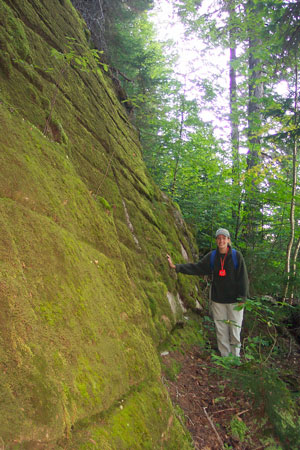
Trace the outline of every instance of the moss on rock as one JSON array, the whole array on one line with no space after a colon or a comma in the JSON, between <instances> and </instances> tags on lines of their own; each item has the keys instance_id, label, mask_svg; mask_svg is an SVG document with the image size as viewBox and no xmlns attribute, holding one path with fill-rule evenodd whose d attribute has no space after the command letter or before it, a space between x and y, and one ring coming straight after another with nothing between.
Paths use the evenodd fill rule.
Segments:
<instances>
[{"instance_id":1,"label":"moss on rock","mask_svg":"<svg viewBox=\"0 0 300 450\"><path fill-rule=\"evenodd\" d=\"M89 49L88 32L70 1L0 0L0 38L1 56L0 87L1 91L0 124L0 221L1 225L0 248L0 298L2 314L0 318L0 435L7 448L36 448L39 441L47 448L57 448L66 436L63 448L98 448L105 449L158 448L189 448L186 432L177 419L161 381L157 346L166 339L176 320L167 298L167 291L193 297L194 280L187 280L184 286L167 266L166 252L180 257L181 241L189 252L192 239L184 225L174 217L174 207L147 176L136 131L114 93L112 82L91 58L89 73L53 58L53 48L63 53L73 41L74 51L84 48ZM43 134L51 109L50 134ZM84 438L88 434L96 444Z\"/></svg>"},{"instance_id":2,"label":"moss on rock","mask_svg":"<svg viewBox=\"0 0 300 450\"><path fill-rule=\"evenodd\" d=\"M71 441L68 442L67 448L82 450L95 449L126 450L132 449L139 450L145 449L156 450L163 448L167 450L173 450L177 448L181 450L192 449L191 438L187 431L183 432L181 424L171 404L166 391L159 383L144 383L137 388L133 389L126 397L122 398L112 406L111 410L100 416L95 417L93 423L83 422L78 424L75 428ZM158 420L152 421L155 416ZM65 440L62 445L66 444Z\"/></svg>"}]
</instances>

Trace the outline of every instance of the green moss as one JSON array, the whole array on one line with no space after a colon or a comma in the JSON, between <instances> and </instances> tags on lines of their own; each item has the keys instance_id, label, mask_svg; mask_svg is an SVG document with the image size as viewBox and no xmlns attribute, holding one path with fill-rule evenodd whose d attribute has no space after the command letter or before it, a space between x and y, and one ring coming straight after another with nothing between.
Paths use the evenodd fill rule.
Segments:
<instances>
[{"instance_id":1,"label":"green moss","mask_svg":"<svg viewBox=\"0 0 300 450\"><path fill-rule=\"evenodd\" d=\"M152 297L152 302L155 301L156 303L157 314L162 314L170 315L170 308L168 302L166 302L167 296L167 288L165 284L159 281L155 282L151 276L150 281L142 281L141 284L143 287L148 299ZM158 312L159 309L159 313Z\"/></svg>"},{"instance_id":2,"label":"green moss","mask_svg":"<svg viewBox=\"0 0 300 450\"><path fill-rule=\"evenodd\" d=\"M12 70L12 65L9 53L7 52L1 52L0 55L0 68L5 75L6 76L9 78Z\"/></svg>"},{"instance_id":3,"label":"green moss","mask_svg":"<svg viewBox=\"0 0 300 450\"><path fill-rule=\"evenodd\" d=\"M62 75L61 63L51 56L51 49L66 50L66 35L88 48L86 28L69 0L60 3L16 0L12 8L0 0L0 53L7 65L0 73L1 104L0 109L0 168L0 263L1 279L0 356L3 369L0 378L0 435L8 449L17 440L21 448L35 448L39 440L49 446L70 436L62 448L93 448L110 449L155 448L175 449L178 442L181 449L189 448L185 431L177 419L160 379L160 367L156 346L167 338L176 321L171 312L166 293L181 290L185 296L192 295L192 280L182 287L168 267L165 255L171 251L180 256L179 238L184 244L188 231L174 224L173 205L166 199L162 202L161 193L148 177L142 159L137 134L129 122L115 94L107 74L93 70L86 73L68 66ZM55 91L56 95L52 116L50 137L42 135ZM123 203L125 202L134 233L129 226Z\"/></svg>"},{"instance_id":4,"label":"green moss","mask_svg":"<svg viewBox=\"0 0 300 450\"><path fill-rule=\"evenodd\" d=\"M13 58L13 63L17 68L27 79L29 81L36 87L41 91L43 90L43 86L40 77L32 65L23 60L14 60Z\"/></svg>"},{"instance_id":5,"label":"green moss","mask_svg":"<svg viewBox=\"0 0 300 450\"><path fill-rule=\"evenodd\" d=\"M201 299L199 294L200 290L198 289L197 289L196 285L191 285L191 283L184 276L179 274L178 277L178 286L177 286L179 294L184 302L185 306L191 308L191 309L195 308L196 304L196 300L200 301L201 304ZM195 280L196 282L199 280Z\"/></svg>"},{"instance_id":6,"label":"green moss","mask_svg":"<svg viewBox=\"0 0 300 450\"><path fill-rule=\"evenodd\" d=\"M62 418L63 410L54 393L61 390L61 382L68 383L70 394L76 402L79 417L85 412L102 409L102 402L106 408L115 396L125 392L128 386L150 377L157 377L159 373L159 364L150 340L130 321L130 308L127 308L125 322L122 321L122 305L119 301L119 295L127 290L127 297L131 295L123 277L116 281L113 291L110 281L112 270L107 270L107 276L91 281L86 285L81 266L86 267L91 263L84 254L89 248L78 247L73 239L68 250L69 235L64 234L65 243L61 242L58 234L50 240L39 228L37 219L32 214L31 221L34 231L39 230L38 239L24 235L23 224L20 220L26 213L20 209L21 216L14 210L15 243L19 246L23 241L22 250L24 266L29 268L26 279L30 279L31 293L35 312L40 318L40 330L36 323L28 326L33 326L37 335L44 329L45 340L34 346L28 357L32 361L26 365L33 368L26 374L33 384L27 385L28 393L36 386L36 396L31 394L32 399L27 409L28 418L34 418L36 424L47 422L49 428L52 418L58 417ZM93 272L102 266L108 268L110 263L97 255L98 260L93 260L90 270ZM55 345L54 359L48 346L47 359L40 356L43 346L49 340ZM7 221L12 211L5 209L2 204L1 215ZM54 279L46 277L48 264L56 275ZM16 380L12 376L11 381L17 384L26 377L19 374ZM60 296L55 288L56 284L65 290ZM44 255L38 251L42 238ZM103 305L99 302L100 298L110 300ZM47 281L48 285L42 287L39 280ZM64 347L64 342L72 342L71 347ZM39 420L32 416L31 411L39 415ZM19 343L19 357L24 360ZM61 357L58 365L57 354L58 350ZM6 436L5 429L1 429L2 436ZM84 295L78 295L80 286ZM51 242L55 242L55 248L51 248ZM43 297L48 298L47 302L41 301ZM96 291L98 296L92 300ZM5 274L5 268L2 262L2 268ZM19 331L19 342L22 335Z\"/></svg>"},{"instance_id":7,"label":"green moss","mask_svg":"<svg viewBox=\"0 0 300 450\"><path fill-rule=\"evenodd\" d=\"M28 101L30 101L36 103L40 101L38 92L37 91L34 86L29 84L27 88L28 97Z\"/></svg>"},{"instance_id":8,"label":"green moss","mask_svg":"<svg viewBox=\"0 0 300 450\"><path fill-rule=\"evenodd\" d=\"M176 327L171 334L169 334L166 340L159 346L160 351L165 350L172 351L177 350L184 351L186 347L189 347L195 345L202 347L205 345L205 333L203 329L201 316L200 318L199 315L189 312L187 321L186 318L182 327Z\"/></svg>"},{"instance_id":9,"label":"green moss","mask_svg":"<svg viewBox=\"0 0 300 450\"><path fill-rule=\"evenodd\" d=\"M28 61L30 62L30 49L28 40L21 20L12 16L10 11L7 18L6 28L12 40L17 51L18 55L21 60Z\"/></svg>"},{"instance_id":10,"label":"green moss","mask_svg":"<svg viewBox=\"0 0 300 450\"><path fill-rule=\"evenodd\" d=\"M169 365L165 365L163 362L162 365L163 371L167 378L172 381L175 382L181 370L182 366L182 364L175 360L171 360L171 364Z\"/></svg>"},{"instance_id":11,"label":"green moss","mask_svg":"<svg viewBox=\"0 0 300 450\"><path fill-rule=\"evenodd\" d=\"M105 209L110 211L112 209L111 205L106 201L108 200L105 200L105 198L99 196L95 197L97 198L97 202L102 205Z\"/></svg>"},{"instance_id":12,"label":"green moss","mask_svg":"<svg viewBox=\"0 0 300 450\"><path fill-rule=\"evenodd\" d=\"M176 202L173 202L173 203L177 210L181 213L180 205Z\"/></svg>"},{"instance_id":13,"label":"green moss","mask_svg":"<svg viewBox=\"0 0 300 450\"><path fill-rule=\"evenodd\" d=\"M33 368L30 374L30 379L31 389L35 392L31 399L31 405L34 419L37 424L46 425L52 422L59 410L58 406L60 394L58 388L57 380L51 376L51 371L49 371L49 362L47 359L47 355L41 354L39 355L35 355L33 359Z\"/></svg>"},{"instance_id":14,"label":"green moss","mask_svg":"<svg viewBox=\"0 0 300 450\"><path fill-rule=\"evenodd\" d=\"M50 100L47 98L43 96L41 96L41 104L43 108L45 111L49 111L50 109Z\"/></svg>"},{"instance_id":15,"label":"green moss","mask_svg":"<svg viewBox=\"0 0 300 450\"><path fill-rule=\"evenodd\" d=\"M56 142L58 142L67 145L69 141L67 136L61 123L57 118L53 117L52 117L50 121L49 126L51 129L52 135L55 141Z\"/></svg>"},{"instance_id":16,"label":"green moss","mask_svg":"<svg viewBox=\"0 0 300 450\"><path fill-rule=\"evenodd\" d=\"M148 300L149 300L149 304L151 312L153 319L157 314L157 304L156 300L152 297L149 297Z\"/></svg>"},{"instance_id":17,"label":"green moss","mask_svg":"<svg viewBox=\"0 0 300 450\"><path fill-rule=\"evenodd\" d=\"M0 25L1 25L6 28L8 25L9 18L13 18L13 16L9 7L4 1L1 1L0 4Z\"/></svg>"},{"instance_id":18,"label":"green moss","mask_svg":"<svg viewBox=\"0 0 300 450\"><path fill-rule=\"evenodd\" d=\"M101 448L101 449L128 450L132 449L139 450L146 449L153 450L162 448L173 450L177 448L184 450L192 448L191 439L187 431L183 432L181 424L177 418L177 413L173 408L164 389L157 383L139 385L138 389L133 389L128 396L119 400L112 409L105 414L94 421L94 425L88 427L90 439L87 440L87 424L75 428L74 433L67 448L79 449L81 450ZM153 417L158 417L157 421L153 424ZM98 421L99 425L95 425Z\"/></svg>"}]
</instances>

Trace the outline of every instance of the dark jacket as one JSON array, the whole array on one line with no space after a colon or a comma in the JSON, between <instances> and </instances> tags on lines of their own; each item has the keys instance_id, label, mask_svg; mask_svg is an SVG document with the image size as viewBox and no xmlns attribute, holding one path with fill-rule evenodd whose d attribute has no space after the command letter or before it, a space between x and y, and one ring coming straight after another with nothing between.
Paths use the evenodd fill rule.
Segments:
<instances>
[{"instance_id":1,"label":"dark jacket","mask_svg":"<svg viewBox=\"0 0 300 450\"><path fill-rule=\"evenodd\" d=\"M211 270L210 261L211 252L204 256L198 263L178 264L176 266L176 272L178 272L189 275L212 275L212 284L211 299L218 303L234 303L245 300L248 295L248 288L249 284L247 271L243 256L239 251L236 251L237 255L238 267L235 269L232 257L231 246L229 250L223 267L226 271L226 276L220 276L219 272L221 268L220 254L218 248L217 250L214 263L213 271ZM221 258L225 258L223 254Z\"/></svg>"}]
</instances>

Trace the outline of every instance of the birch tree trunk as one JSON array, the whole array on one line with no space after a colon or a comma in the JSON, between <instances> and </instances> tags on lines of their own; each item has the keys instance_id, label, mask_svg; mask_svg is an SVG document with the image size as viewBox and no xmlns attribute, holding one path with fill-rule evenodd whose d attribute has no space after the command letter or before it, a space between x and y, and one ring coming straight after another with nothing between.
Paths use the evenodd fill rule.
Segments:
<instances>
[{"instance_id":1,"label":"birch tree trunk","mask_svg":"<svg viewBox=\"0 0 300 450\"><path fill-rule=\"evenodd\" d=\"M286 264L285 271L286 269L287 280L284 293L284 299L293 298L293 287L290 295L290 290L291 272L291 264L292 252L295 236L295 211L296 197L297 179L298 165L297 161L298 147L297 136L293 133L294 137L294 141L292 159L292 189L290 209L290 237L287 248L286 257ZM298 99L298 67L296 63L295 70L295 85L294 106L295 128L297 127ZM296 277L296 262L299 250L300 241L299 243L299 239L294 251L293 262L293 276Z\"/></svg>"}]
</instances>

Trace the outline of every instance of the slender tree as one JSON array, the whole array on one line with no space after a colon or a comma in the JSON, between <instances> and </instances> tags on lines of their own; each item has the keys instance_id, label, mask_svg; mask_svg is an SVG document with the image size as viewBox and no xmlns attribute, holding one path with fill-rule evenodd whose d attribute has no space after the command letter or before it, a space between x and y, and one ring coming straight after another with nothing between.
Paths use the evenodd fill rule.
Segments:
<instances>
[{"instance_id":1,"label":"slender tree","mask_svg":"<svg viewBox=\"0 0 300 450\"><path fill-rule=\"evenodd\" d=\"M286 261L286 267L287 281L284 294L284 298L288 298L291 278L291 272L295 279L297 266L296 263L300 245L299 240L294 250L293 265L291 269L292 252L295 238L295 226L296 228L295 219L296 197L297 182L298 176L298 138L296 135L295 130L297 129L298 121L298 66L296 62L295 69L295 86L294 109L294 115L295 127L292 133L293 144L292 161L292 188L290 210L290 237L287 248ZM294 290L293 288L290 297L292 299L294 295Z\"/></svg>"},{"instance_id":2,"label":"slender tree","mask_svg":"<svg viewBox=\"0 0 300 450\"><path fill-rule=\"evenodd\" d=\"M237 43L237 34L235 6L234 0L229 0L227 5L229 17L229 34L230 56L230 60L229 65L230 69L229 74L230 112L231 139L232 157L232 173L233 193L234 201L232 211L232 215L235 226L234 238L237 239L240 225L241 194L240 183L240 165L239 142L239 116L237 98L237 74L236 70L237 56L237 51L236 47Z\"/></svg>"}]
</instances>

